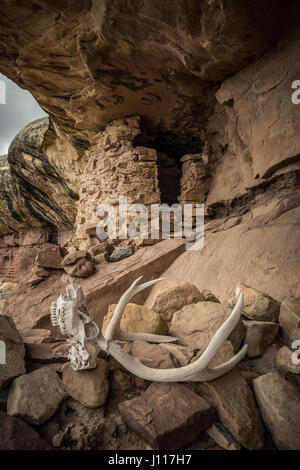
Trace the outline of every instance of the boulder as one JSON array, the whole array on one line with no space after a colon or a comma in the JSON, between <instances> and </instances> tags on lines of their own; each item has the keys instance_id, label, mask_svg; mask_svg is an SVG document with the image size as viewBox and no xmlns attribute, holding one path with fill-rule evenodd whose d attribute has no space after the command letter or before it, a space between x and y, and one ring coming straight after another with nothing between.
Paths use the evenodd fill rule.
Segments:
<instances>
[{"instance_id":1,"label":"boulder","mask_svg":"<svg viewBox=\"0 0 300 470\"><path fill-rule=\"evenodd\" d=\"M160 293L156 296L155 301L153 305L153 310L160 314L166 323L170 323L175 312L182 309L184 306L195 303L205 300L200 292L193 284L189 283L184 283L166 290Z\"/></svg>"},{"instance_id":2,"label":"boulder","mask_svg":"<svg viewBox=\"0 0 300 470\"><path fill-rule=\"evenodd\" d=\"M15 379L10 387L7 404L7 413L11 416L16 416L21 418L28 423L37 425L42 424L49 420L57 410L62 402L68 396L57 373L48 367L44 367L33 372Z\"/></svg>"},{"instance_id":3,"label":"boulder","mask_svg":"<svg viewBox=\"0 0 300 470\"><path fill-rule=\"evenodd\" d=\"M216 408L221 423L229 432L238 443L247 449L252 450L262 448L264 443L264 429L257 409L252 391L247 382L239 373L236 368L221 377L209 382L201 382L196 385L196 390ZM232 346L229 341L226 341L223 348L218 353L213 360L210 366L215 367L229 360L234 354Z\"/></svg>"},{"instance_id":4,"label":"boulder","mask_svg":"<svg viewBox=\"0 0 300 470\"><path fill-rule=\"evenodd\" d=\"M284 346L278 352L276 358L276 367L280 372L285 373L289 373L293 374L300 375L300 351L296 352L295 351L291 351L288 347ZM295 355L295 358L292 356Z\"/></svg>"},{"instance_id":5,"label":"boulder","mask_svg":"<svg viewBox=\"0 0 300 470\"><path fill-rule=\"evenodd\" d=\"M26 373L25 364L25 348L21 337L16 328L14 321L9 317L4 315L0 315L0 354L1 358L0 363L0 389L3 389L7 387L11 381L17 377Z\"/></svg>"},{"instance_id":6,"label":"boulder","mask_svg":"<svg viewBox=\"0 0 300 470\"><path fill-rule=\"evenodd\" d=\"M154 449L181 449L196 440L203 431L216 421L217 417L214 408L205 400L197 395L184 385L175 383L162 383L154 382L150 386L142 395L132 400L125 401L119 404L119 410L126 424Z\"/></svg>"},{"instance_id":7,"label":"boulder","mask_svg":"<svg viewBox=\"0 0 300 470\"><path fill-rule=\"evenodd\" d=\"M95 270L94 264L90 261L84 258L82 258L74 264L73 264L69 266L65 266L64 269L67 274L73 277L85 278L93 274Z\"/></svg>"},{"instance_id":8,"label":"boulder","mask_svg":"<svg viewBox=\"0 0 300 470\"><path fill-rule=\"evenodd\" d=\"M109 384L107 379L109 371L109 365L104 359L98 359L96 368L87 370L75 371L72 368L70 363L65 364L62 371L63 377L63 382L67 391L70 396L88 408L97 408L102 406L106 401L109 390Z\"/></svg>"},{"instance_id":9,"label":"boulder","mask_svg":"<svg viewBox=\"0 0 300 470\"><path fill-rule=\"evenodd\" d=\"M76 263L80 260L86 258L87 253L86 250L78 250L80 251L75 251L68 254L63 258L62 263L63 266L68 266Z\"/></svg>"},{"instance_id":10,"label":"boulder","mask_svg":"<svg viewBox=\"0 0 300 470\"><path fill-rule=\"evenodd\" d=\"M196 304L187 305L180 310L174 313L169 331L171 335L176 337L185 345L192 349L199 349L202 353L218 329L226 320L231 313L231 309L215 302L203 301ZM228 338L236 351L238 349L245 335L245 329L241 320Z\"/></svg>"},{"instance_id":11,"label":"boulder","mask_svg":"<svg viewBox=\"0 0 300 470\"><path fill-rule=\"evenodd\" d=\"M284 338L291 346L292 341L300 340L300 297L287 297L282 303L280 309L279 322L282 329Z\"/></svg>"},{"instance_id":12,"label":"boulder","mask_svg":"<svg viewBox=\"0 0 300 470\"><path fill-rule=\"evenodd\" d=\"M163 348L159 345L142 341L134 341L132 347L132 355L139 358L146 358L151 360L152 362L147 363L147 366L151 368L167 369L170 368L179 367L180 363L172 353L166 349Z\"/></svg>"},{"instance_id":13,"label":"boulder","mask_svg":"<svg viewBox=\"0 0 300 470\"><path fill-rule=\"evenodd\" d=\"M279 328L279 324L270 322L254 321L243 321L246 328L246 333L245 342L248 346L248 350L247 355L249 357L261 356L264 352L267 347L274 341Z\"/></svg>"},{"instance_id":14,"label":"boulder","mask_svg":"<svg viewBox=\"0 0 300 470\"><path fill-rule=\"evenodd\" d=\"M259 405L263 420L273 439L278 449L283 450L300 450L300 395L297 389L280 375L275 373L269 373L256 378L253 383L256 399Z\"/></svg>"},{"instance_id":15,"label":"boulder","mask_svg":"<svg viewBox=\"0 0 300 470\"><path fill-rule=\"evenodd\" d=\"M33 451L40 450L51 450L51 446L47 442L43 440L37 432L25 422L18 418L9 416L4 413L0 411L0 450L29 450Z\"/></svg>"},{"instance_id":16,"label":"boulder","mask_svg":"<svg viewBox=\"0 0 300 470\"><path fill-rule=\"evenodd\" d=\"M278 317L280 306L279 302L278 302L267 294L251 287L241 282L236 288L235 297L231 298L228 303L230 307L234 307L238 299L241 292L244 294L244 306L243 311L244 315L252 320L265 321L274 322L278 320Z\"/></svg>"},{"instance_id":17,"label":"boulder","mask_svg":"<svg viewBox=\"0 0 300 470\"><path fill-rule=\"evenodd\" d=\"M52 244L48 243L44 243L40 248L37 255L36 262L36 263L38 267L55 269L62 269L62 259L60 251L60 247L57 245Z\"/></svg>"},{"instance_id":18,"label":"boulder","mask_svg":"<svg viewBox=\"0 0 300 470\"><path fill-rule=\"evenodd\" d=\"M125 332L129 332L148 333L166 335L168 332L168 327L162 319L156 312L145 307L137 304L129 303L126 307L121 319L120 324L121 329ZM114 311L116 306L115 304L109 306L108 312L103 321L102 334L104 334Z\"/></svg>"}]
</instances>

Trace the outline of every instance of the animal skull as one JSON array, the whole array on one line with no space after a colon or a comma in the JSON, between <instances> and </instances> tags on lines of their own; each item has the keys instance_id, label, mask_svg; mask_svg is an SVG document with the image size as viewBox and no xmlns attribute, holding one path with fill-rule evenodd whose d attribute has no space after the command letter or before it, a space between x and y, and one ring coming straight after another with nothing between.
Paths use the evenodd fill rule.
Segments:
<instances>
[{"instance_id":1,"label":"animal skull","mask_svg":"<svg viewBox=\"0 0 300 470\"><path fill-rule=\"evenodd\" d=\"M68 342L70 346L69 357L74 370L90 369L96 367L97 356L100 348L96 348L90 343L98 337L99 333L99 328L90 318L83 293L79 286L68 285L66 289L66 295L60 295L56 303L51 303L51 319L53 326L59 326L62 333L68 336Z\"/></svg>"},{"instance_id":2,"label":"animal skull","mask_svg":"<svg viewBox=\"0 0 300 470\"><path fill-rule=\"evenodd\" d=\"M121 297L103 337L97 326L91 319L89 315L83 293L80 287L68 285L67 290L67 295L59 297L58 301L51 306L51 319L53 324L60 326L62 333L67 335L70 339L71 349L69 356L73 369L77 370L91 368L96 366L96 359L88 349L93 344L113 357L131 373L146 380L152 381L169 382L192 381L209 381L221 376L230 370L246 355L248 346L244 345L240 351L228 361L218 367L210 368L209 364L240 320L243 306L243 294L241 293L237 303L230 315L211 340L204 353L195 362L179 368L171 369L155 369L147 367L144 363L150 360L136 358L123 351L121 347L115 340L125 340L133 341L138 339L154 343L173 342L178 338L144 333L130 333L124 332L119 328L121 317L128 303L134 295L162 280L158 279L139 285L140 276Z\"/></svg>"}]
</instances>

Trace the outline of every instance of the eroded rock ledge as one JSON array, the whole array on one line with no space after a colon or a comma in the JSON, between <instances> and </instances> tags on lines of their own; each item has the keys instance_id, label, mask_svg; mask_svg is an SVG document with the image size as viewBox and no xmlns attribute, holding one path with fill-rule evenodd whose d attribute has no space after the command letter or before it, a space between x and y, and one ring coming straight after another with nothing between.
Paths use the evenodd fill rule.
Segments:
<instances>
[{"instance_id":1,"label":"eroded rock ledge","mask_svg":"<svg viewBox=\"0 0 300 470\"><path fill-rule=\"evenodd\" d=\"M82 170L83 162L72 145L64 138L60 134L50 122L48 118L42 118L28 125L17 134L10 146L8 155L0 157L0 234L10 233L28 227L33 227L45 225L60 226L72 226L77 211L76 207L79 191L79 176Z\"/></svg>"}]
</instances>

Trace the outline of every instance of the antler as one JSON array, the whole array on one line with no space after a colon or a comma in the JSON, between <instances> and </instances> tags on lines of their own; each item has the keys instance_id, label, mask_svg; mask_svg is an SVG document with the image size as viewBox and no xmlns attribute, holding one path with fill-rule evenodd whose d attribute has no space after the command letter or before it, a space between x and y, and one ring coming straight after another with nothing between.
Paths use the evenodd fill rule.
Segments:
<instances>
[{"instance_id":1,"label":"antler","mask_svg":"<svg viewBox=\"0 0 300 470\"><path fill-rule=\"evenodd\" d=\"M173 342L177 340L177 338L171 336L167 336L144 333L128 333L121 330L120 326L120 321L123 313L127 305L134 295L149 287L154 285L164 279L162 278L156 279L142 284L138 286L138 282L143 278L141 276L133 282L133 283L129 288L122 296L119 301L116 307L111 320L105 332L104 337L106 340L110 341L114 339L125 340L129 341L142 340L154 343Z\"/></svg>"},{"instance_id":2,"label":"antler","mask_svg":"<svg viewBox=\"0 0 300 470\"><path fill-rule=\"evenodd\" d=\"M100 348L104 350L113 357L131 373L141 378L151 381L169 382L192 381L209 381L221 376L230 370L246 355L248 346L244 345L240 351L231 359L218 367L213 368L209 368L209 364L237 324L241 316L243 305L243 294L241 294L235 307L229 317L214 335L202 356L191 364L180 368L170 369L154 369L146 366L142 363L150 360L136 358L123 351L120 345L114 341L114 339L131 340L141 339L146 341L155 342L168 342L177 340L173 337L139 333L126 333L121 330L119 325L122 314L127 304L134 295L144 289L153 285L162 279L154 280L137 286L140 279L139 277L122 296L114 312L111 320L104 336L99 333L97 337L93 339ZM74 335L74 331L69 331L65 324L63 328L66 333L70 336Z\"/></svg>"}]
</instances>

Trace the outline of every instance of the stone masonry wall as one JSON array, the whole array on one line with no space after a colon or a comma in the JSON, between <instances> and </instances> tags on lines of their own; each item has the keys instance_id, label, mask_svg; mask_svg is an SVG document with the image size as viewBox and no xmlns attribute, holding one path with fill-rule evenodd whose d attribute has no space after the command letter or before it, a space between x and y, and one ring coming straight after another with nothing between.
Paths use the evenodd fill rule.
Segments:
<instances>
[{"instance_id":1,"label":"stone masonry wall","mask_svg":"<svg viewBox=\"0 0 300 470\"><path fill-rule=\"evenodd\" d=\"M142 147L134 147L134 138L140 134L140 117L131 117L113 121L108 125L102 135L94 145L86 168L82 176L78 212L76 219L76 230L73 244L80 249L85 249L99 242L96 236L96 226L98 221L97 210L99 203L109 203L113 205L118 205L120 196L126 196L129 204L141 203L147 206L154 203L160 203L160 193L158 185L157 162L157 155L154 149Z\"/></svg>"}]
</instances>

